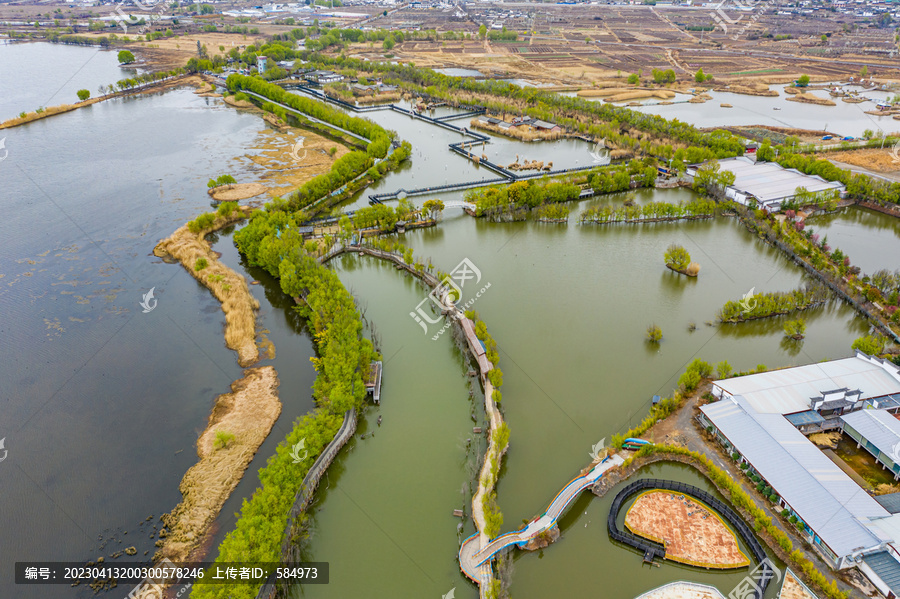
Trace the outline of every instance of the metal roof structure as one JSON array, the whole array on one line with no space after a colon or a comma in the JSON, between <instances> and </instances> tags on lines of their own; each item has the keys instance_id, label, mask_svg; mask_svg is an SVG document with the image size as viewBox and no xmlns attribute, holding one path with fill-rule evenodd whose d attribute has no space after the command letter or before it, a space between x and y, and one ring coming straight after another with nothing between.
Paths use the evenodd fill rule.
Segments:
<instances>
[{"instance_id":1,"label":"metal roof structure","mask_svg":"<svg viewBox=\"0 0 900 599\"><path fill-rule=\"evenodd\" d=\"M900 513L900 493L889 493L891 494L878 495L873 498L889 512L892 514Z\"/></svg>"},{"instance_id":2,"label":"metal roof structure","mask_svg":"<svg viewBox=\"0 0 900 599\"><path fill-rule=\"evenodd\" d=\"M845 426L850 426L885 455L892 456L895 447L900 449L900 421L891 414L885 410L873 409L865 409L845 414L840 417Z\"/></svg>"},{"instance_id":3,"label":"metal roof structure","mask_svg":"<svg viewBox=\"0 0 900 599\"><path fill-rule=\"evenodd\" d=\"M757 413L743 397L738 396L702 406L701 410L714 425L788 504L801 519L841 558L861 549L872 549L892 539L888 535L872 526L869 520L889 517L889 513L801 433L781 414Z\"/></svg>"},{"instance_id":4,"label":"metal roof structure","mask_svg":"<svg viewBox=\"0 0 900 599\"><path fill-rule=\"evenodd\" d=\"M738 157L731 159L718 160L721 171L729 171L735 174L735 182L728 187L750 194L764 203L794 197L797 187L804 187L807 191L815 193L830 190L844 191L845 186L839 182L830 182L817 175L807 175L795 169L786 169L773 162L755 162L745 157Z\"/></svg>"},{"instance_id":5,"label":"metal roof structure","mask_svg":"<svg viewBox=\"0 0 900 599\"><path fill-rule=\"evenodd\" d=\"M817 412L813 410L785 415L785 418L796 427L807 425L818 424L825 422L825 419Z\"/></svg>"},{"instance_id":6,"label":"metal roof structure","mask_svg":"<svg viewBox=\"0 0 900 599\"><path fill-rule=\"evenodd\" d=\"M742 395L756 412L784 414L807 411L811 408L811 399L821 397L824 391L847 388L861 390L860 399L864 400L887 395L900 394L900 368L890 362L858 352L854 357L759 373L716 381L714 385L729 395Z\"/></svg>"},{"instance_id":7,"label":"metal roof structure","mask_svg":"<svg viewBox=\"0 0 900 599\"><path fill-rule=\"evenodd\" d=\"M884 551L865 556L863 559L864 563L872 569L893 592L896 595L900 596L900 563L886 551Z\"/></svg>"}]
</instances>

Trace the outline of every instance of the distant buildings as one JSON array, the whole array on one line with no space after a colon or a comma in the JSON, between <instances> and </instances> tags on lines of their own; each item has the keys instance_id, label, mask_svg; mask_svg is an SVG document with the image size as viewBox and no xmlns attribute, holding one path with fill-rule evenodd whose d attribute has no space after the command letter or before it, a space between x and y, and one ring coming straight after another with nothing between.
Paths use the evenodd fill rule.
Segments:
<instances>
[{"instance_id":1,"label":"distant buildings","mask_svg":"<svg viewBox=\"0 0 900 599\"><path fill-rule=\"evenodd\" d=\"M316 70L306 73L303 77L308 81L323 85L329 83L339 82L344 80L344 76L329 70Z\"/></svg>"}]
</instances>

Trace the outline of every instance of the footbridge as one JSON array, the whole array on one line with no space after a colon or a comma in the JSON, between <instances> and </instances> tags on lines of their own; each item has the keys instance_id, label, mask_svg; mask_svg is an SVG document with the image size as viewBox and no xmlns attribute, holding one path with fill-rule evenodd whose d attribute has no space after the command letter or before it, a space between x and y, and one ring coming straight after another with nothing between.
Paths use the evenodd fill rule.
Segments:
<instances>
[{"instance_id":1,"label":"footbridge","mask_svg":"<svg viewBox=\"0 0 900 599\"><path fill-rule=\"evenodd\" d=\"M571 480L553 499L545 512L522 529L502 535L482 545L482 536L479 532L463 541L459 554L460 565L463 572L474 581L481 584L486 571L490 576L489 563L496 553L512 544L522 548L540 534L554 527L558 519L577 496L585 489L591 486L609 470L622 464L624 460L620 455L616 454L606 458L595 466L590 471Z\"/></svg>"}]
</instances>

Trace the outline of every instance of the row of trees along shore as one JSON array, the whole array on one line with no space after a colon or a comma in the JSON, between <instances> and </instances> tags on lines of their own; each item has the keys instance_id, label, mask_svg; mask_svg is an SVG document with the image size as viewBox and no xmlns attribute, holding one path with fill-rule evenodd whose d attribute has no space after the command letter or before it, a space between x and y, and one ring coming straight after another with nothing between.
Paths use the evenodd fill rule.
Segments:
<instances>
[{"instance_id":1,"label":"row of trees along shore","mask_svg":"<svg viewBox=\"0 0 900 599\"><path fill-rule=\"evenodd\" d=\"M334 163L330 171L311 180L285 198L277 198L269 205L268 210L296 211L302 209L310 209L313 205L347 184L364 175L369 177L359 185L379 179L409 157L411 145L406 141L388 155L391 148L392 134L370 120L349 115L322 102L288 92L279 86L254 77L232 74L227 78L227 86L231 92L246 91L264 96L269 102L262 102L262 108L286 120L289 113L280 104L370 140L365 151L358 150L347 153Z\"/></svg>"},{"instance_id":2,"label":"row of trees along shore","mask_svg":"<svg viewBox=\"0 0 900 599\"><path fill-rule=\"evenodd\" d=\"M298 228L321 207L312 205L335 189L374 168L374 158L384 158L376 166L381 174L408 157L408 146L399 148L386 158L392 140L387 131L370 121L347 115L315 100L290 94L278 87L256 78L233 75L228 78L228 89L250 91L371 140L366 150L351 152L333 164L331 171L313 179L285 200L276 198L263 209L254 211L247 225L235 233L235 243L251 265L260 267L278 279L283 293L299 299L297 310L308 322L317 345L317 356L311 359L318 373L312 390L316 408L295 422L294 426L259 473L261 484L249 500L244 501L236 525L219 546L216 562L276 562L280 560L282 539L286 520L301 482L316 458L336 435L346 410L362 408L366 395L365 382L372 360L380 359L371 341L364 337L362 320L353 298L335 273L318 262L319 244L305 244ZM198 599L252 599L258 590L251 586L228 587L202 584L193 591ZM303 439L309 456L297 465L291 455L291 448ZM307 517L303 512L297 523L303 528Z\"/></svg>"}]
</instances>

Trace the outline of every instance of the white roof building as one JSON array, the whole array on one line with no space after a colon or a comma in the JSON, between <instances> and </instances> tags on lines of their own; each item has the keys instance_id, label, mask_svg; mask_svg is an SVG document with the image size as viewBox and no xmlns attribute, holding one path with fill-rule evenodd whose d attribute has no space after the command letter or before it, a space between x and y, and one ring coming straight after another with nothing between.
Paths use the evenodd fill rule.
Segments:
<instances>
[{"instance_id":1,"label":"white roof building","mask_svg":"<svg viewBox=\"0 0 900 599\"><path fill-rule=\"evenodd\" d=\"M786 169L773 162L755 162L749 158L743 156L734 158L719 160L720 170L732 172L735 176L735 183L726 187L726 197L746 206L755 201L758 205L772 211L778 211L784 202L791 200L796 194L796 190L801 187L812 193L836 191L842 196L847 189L841 182L828 181L817 175L807 175L795 169ZM695 173L689 169L687 173L691 175Z\"/></svg>"},{"instance_id":2,"label":"white roof building","mask_svg":"<svg viewBox=\"0 0 900 599\"><path fill-rule=\"evenodd\" d=\"M841 569L855 565L850 558L853 553L882 551L892 538L871 524L871 519L888 518L891 514L871 497L781 414L756 412L742 396L736 396L700 407L704 416L728 442L778 494L781 502L807 524L810 542L831 562L832 568Z\"/></svg>"},{"instance_id":3,"label":"white roof building","mask_svg":"<svg viewBox=\"0 0 900 599\"><path fill-rule=\"evenodd\" d=\"M838 396L848 397L856 403L877 398L900 394L900 368L890 362L858 352L854 357L812 364L721 380L714 382L712 391L715 396L722 398L741 395L756 412L763 413L790 414L814 409L813 399L830 400ZM852 393L860 390L858 397Z\"/></svg>"}]
</instances>

